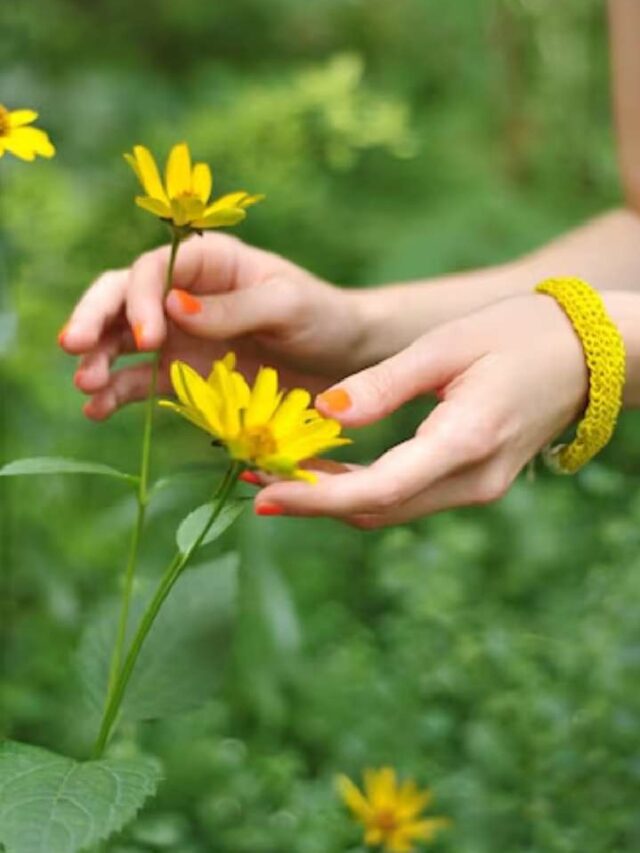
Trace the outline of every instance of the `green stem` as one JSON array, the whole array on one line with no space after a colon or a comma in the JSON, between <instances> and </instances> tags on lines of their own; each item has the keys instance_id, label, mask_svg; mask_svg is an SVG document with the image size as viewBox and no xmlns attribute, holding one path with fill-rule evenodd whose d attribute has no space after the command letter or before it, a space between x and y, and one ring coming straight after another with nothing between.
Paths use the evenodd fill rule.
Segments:
<instances>
[{"instance_id":1,"label":"green stem","mask_svg":"<svg viewBox=\"0 0 640 853\"><path fill-rule=\"evenodd\" d=\"M127 685L134 669L145 640L164 602L192 555L200 545L214 522L218 517L231 493L243 467L241 463L233 462L230 467L217 492L212 512L199 535L185 552L178 551L165 570L156 590L142 617L123 665L105 708L98 737L94 748L93 757L100 758L107 744L124 696Z\"/></svg>"},{"instance_id":2,"label":"green stem","mask_svg":"<svg viewBox=\"0 0 640 853\"><path fill-rule=\"evenodd\" d=\"M161 353L158 349L153 358L151 377L145 410L139 479L137 494L137 512L135 524L133 529L125 573L121 605L115 643L111 658L105 709L109 704L120 669L126 635L141 538L149 497L148 488L153 418ZM171 287L177 254L181 237L173 230L169 262L167 268L164 293Z\"/></svg>"}]
</instances>

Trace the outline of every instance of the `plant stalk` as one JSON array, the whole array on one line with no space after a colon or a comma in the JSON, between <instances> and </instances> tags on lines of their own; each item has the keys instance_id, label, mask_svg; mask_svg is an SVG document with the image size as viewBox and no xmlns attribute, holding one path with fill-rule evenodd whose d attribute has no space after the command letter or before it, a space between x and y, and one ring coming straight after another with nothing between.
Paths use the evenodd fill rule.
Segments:
<instances>
[{"instance_id":1,"label":"plant stalk","mask_svg":"<svg viewBox=\"0 0 640 853\"><path fill-rule=\"evenodd\" d=\"M142 533L144 526L149 496L148 488L153 421L159 369L161 354L159 350L154 354L148 395L146 401L139 478L137 493L137 508L136 519L132 534L125 573L121 604L115 643L111 659L105 708L109 705L120 670L128 623L132 595ZM176 258L181 239L180 235L173 230L169 262L167 268L164 292L166 294L171 287Z\"/></svg>"},{"instance_id":2,"label":"plant stalk","mask_svg":"<svg viewBox=\"0 0 640 853\"><path fill-rule=\"evenodd\" d=\"M156 590L142 617L121 670L110 694L103 716L98 736L94 748L93 757L97 759L101 757L107 744L130 678L132 674L144 643L164 602L193 554L201 544L212 525L218 517L231 494L243 467L242 463L232 462L216 494L214 505L210 516L197 538L185 552L178 551L165 570Z\"/></svg>"}]
</instances>

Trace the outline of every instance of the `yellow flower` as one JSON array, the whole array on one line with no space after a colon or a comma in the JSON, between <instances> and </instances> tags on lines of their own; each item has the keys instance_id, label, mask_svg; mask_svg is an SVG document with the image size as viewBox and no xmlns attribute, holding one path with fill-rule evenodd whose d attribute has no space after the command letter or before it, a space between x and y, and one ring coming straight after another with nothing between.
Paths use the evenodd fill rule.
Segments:
<instances>
[{"instance_id":1,"label":"yellow flower","mask_svg":"<svg viewBox=\"0 0 640 853\"><path fill-rule=\"evenodd\" d=\"M414 842L431 842L438 830L450 825L450 821L444 817L421 818L420 814L433 799L429 789L420 791L412 780L399 784L394 769L386 767L378 770L367 770L364 774L364 793L348 778L342 774L337 780L338 792L354 816L364 827L364 843L370 846L381 846L389 853L410 853L415 849Z\"/></svg>"},{"instance_id":2,"label":"yellow flower","mask_svg":"<svg viewBox=\"0 0 640 853\"><path fill-rule=\"evenodd\" d=\"M55 149L46 133L41 129L29 127L38 117L38 113L32 110L25 109L10 111L0 103L0 158L7 151L19 158L28 161L33 161L37 155L50 159L55 153Z\"/></svg>"},{"instance_id":3,"label":"yellow flower","mask_svg":"<svg viewBox=\"0 0 640 853\"><path fill-rule=\"evenodd\" d=\"M171 366L171 380L179 403L161 399L160 405L170 408L213 436L225 445L231 457L271 474L315 483L315 475L298 467L298 463L332 448L351 443L348 439L340 436L341 426L337 421L325 418L309 405L312 397L305 389L294 389L285 394L278 386L278 374L274 368L260 367L252 389L235 367L235 354L229 353L222 359L214 362L207 381L184 362L176 361Z\"/></svg>"},{"instance_id":4,"label":"yellow flower","mask_svg":"<svg viewBox=\"0 0 640 853\"><path fill-rule=\"evenodd\" d=\"M251 195L243 191L230 193L210 203L212 176L209 166L203 163L192 164L189 148L186 143L178 143L172 149L167 160L164 185L161 179L154 157L148 149L141 145L134 146L133 154L126 153L124 157L131 166L145 191L145 195L137 196L135 202L142 208L179 228L197 230L235 225L246 217L246 208L263 199L263 195Z\"/></svg>"}]
</instances>

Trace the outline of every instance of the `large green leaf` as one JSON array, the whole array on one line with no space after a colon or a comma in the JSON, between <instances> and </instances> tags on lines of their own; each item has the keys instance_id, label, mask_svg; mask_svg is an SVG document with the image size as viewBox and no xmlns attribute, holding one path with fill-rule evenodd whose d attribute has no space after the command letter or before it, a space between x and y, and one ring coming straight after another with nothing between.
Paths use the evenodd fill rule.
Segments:
<instances>
[{"instance_id":1,"label":"large green leaf","mask_svg":"<svg viewBox=\"0 0 640 853\"><path fill-rule=\"evenodd\" d=\"M176 541L179 550L184 553L191 547L200 534L212 512L212 503L207 503L193 511L181 522L176 535ZM238 500L232 500L225 505L220 514L207 533L202 543L201 547L215 540L227 530L240 514L246 505L246 501Z\"/></svg>"},{"instance_id":2,"label":"large green leaf","mask_svg":"<svg viewBox=\"0 0 640 853\"><path fill-rule=\"evenodd\" d=\"M237 579L237 556L231 554L186 571L167 599L148 637L128 686L122 709L122 717L129 720L155 719L196 708L209 698L215 690L228 645L228 635L235 606ZM114 603L100 613L90 624L82 640L79 651L79 669L92 707L97 713L102 707L109 671L110 657L116 632L118 605ZM155 584L148 583L133 603L129 629L129 640Z\"/></svg>"},{"instance_id":3,"label":"large green leaf","mask_svg":"<svg viewBox=\"0 0 640 853\"><path fill-rule=\"evenodd\" d=\"M79 762L34 746L5 740L0 746L0 840L8 853L75 853L86 849L118 831L135 816L147 798L154 794L161 777L158 763L150 758L119 759Z\"/></svg>"},{"instance_id":4,"label":"large green leaf","mask_svg":"<svg viewBox=\"0 0 640 853\"><path fill-rule=\"evenodd\" d=\"M104 464L56 457L34 457L13 461L0 468L0 476L48 475L69 473L76 474L95 474L122 479L135 484L139 478L118 470Z\"/></svg>"}]
</instances>

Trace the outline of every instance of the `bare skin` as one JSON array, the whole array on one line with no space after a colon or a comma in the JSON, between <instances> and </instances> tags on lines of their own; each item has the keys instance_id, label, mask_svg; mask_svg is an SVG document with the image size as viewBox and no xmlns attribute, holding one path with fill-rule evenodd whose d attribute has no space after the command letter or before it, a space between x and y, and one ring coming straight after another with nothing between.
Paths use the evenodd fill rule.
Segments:
<instances>
[{"instance_id":1,"label":"bare skin","mask_svg":"<svg viewBox=\"0 0 640 853\"><path fill-rule=\"evenodd\" d=\"M499 499L528 460L577 416L585 403L587 380L581 348L562 310L548 297L531 294L536 282L550 275L580 275L603 292L609 312L622 331L629 355L625 404L640 406L640 73L640 4L635 0L610 0L612 63L622 185L627 203L527 256L501 266L430 280L353 292L334 287L289 262L219 233L194 239L181 249L173 287L197 297L197 304L174 289L162 304L167 248L143 255L128 269L105 273L89 288L76 307L60 343L68 353L81 356L75 384L90 397L84 409L88 417L101 421L123 405L145 397L149 372L145 364L114 370L118 356L134 350L133 329L141 350L162 349L161 391L168 391L166 367L175 357L188 361L204 373L214 359L231 347L238 353L240 368L251 375L261 362L281 368L287 384L301 384L317 392L331 385L342 393L317 398L318 409L352 427L378 421L415 396L437 391L443 399L413 437L364 468L320 463L321 479L317 486L286 482L266 483L256 498L256 507L294 515L328 515L365 528L394 524L447 508Z\"/></svg>"}]
</instances>

